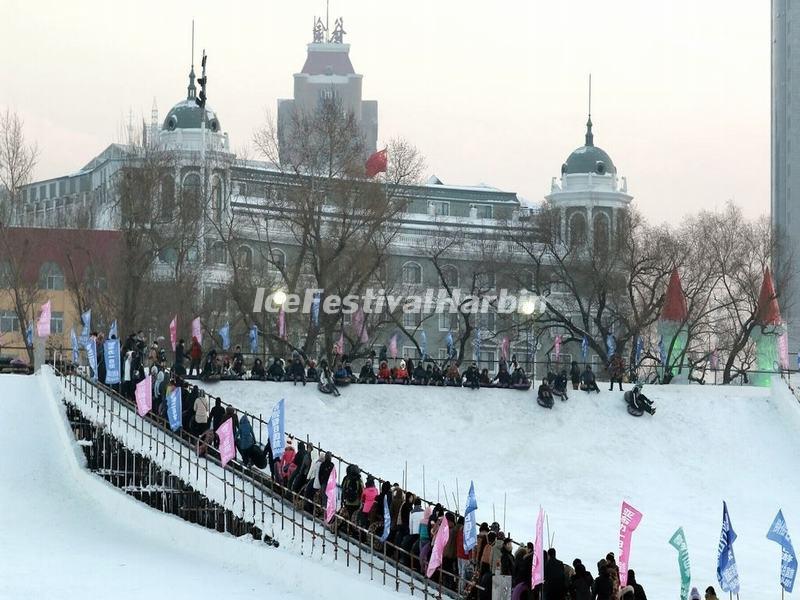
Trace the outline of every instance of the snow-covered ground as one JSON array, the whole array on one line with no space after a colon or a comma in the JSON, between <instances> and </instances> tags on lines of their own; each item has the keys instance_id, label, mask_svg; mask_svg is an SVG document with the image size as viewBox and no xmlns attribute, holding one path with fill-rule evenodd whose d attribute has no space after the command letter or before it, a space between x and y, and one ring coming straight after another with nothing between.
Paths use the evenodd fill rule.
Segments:
<instances>
[{"instance_id":1,"label":"snow-covered ground","mask_svg":"<svg viewBox=\"0 0 800 600\"><path fill-rule=\"evenodd\" d=\"M463 506L470 479L474 480L479 504L479 521L499 520L518 542L532 540L539 504L548 512L550 534L564 561L579 557L590 566L611 550L617 552L620 504L625 499L645 514L633 539L632 566L652 597L668 598L680 589L676 552L667 542L679 525L685 528L692 565L693 584L701 589L716 584L716 550L720 532L723 500L727 500L737 538L735 547L744 597L766 597L767 588L778 594L780 554L778 546L764 537L778 509L782 507L791 531L800 532L800 406L784 384L776 380L773 389L712 386L651 386L644 391L659 405L656 417L631 418L626 412L619 392L594 394L571 392L570 400L549 411L536 405L533 392L392 386L350 385L338 399L319 393L315 387L259 382L223 382L209 385L209 392L253 413L267 414L281 396L287 400L287 429L335 451L372 472L400 482L407 460L409 489L422 492L424 464L426 497L444 501L444 487L451 505L458 478L460 502Z\"/></svg>"},{"instance_id":2,"label":"snow-covered ground","mask_svg":"<svg viewBox=\"0 0 800 600\"><path fill-rule=\"evenodd\" d=\"M269 548L262 543L216 533L146 507L85 470L83 455L71 437L61 403L55 401L47 388L52 383L41 377L4 375L0 377L0 400L4 414L3 433L0 437L0 597L18 600L47 598L80 599L102 597L119 599L150 598L194 599L204 597L247 598L390 598L398 595L360 577L340 563L327 564L312 558L298 556L289 550Z\"/></svg>"}]
</instances>

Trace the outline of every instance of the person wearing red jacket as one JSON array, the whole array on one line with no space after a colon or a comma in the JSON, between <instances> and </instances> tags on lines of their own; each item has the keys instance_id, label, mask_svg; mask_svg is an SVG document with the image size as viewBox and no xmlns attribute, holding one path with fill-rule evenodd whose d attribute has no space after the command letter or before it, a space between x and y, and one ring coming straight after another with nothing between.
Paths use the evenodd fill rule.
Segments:
<instances>
[{"instance_id":1,"label":"person wearing red jacket","mask_svg":"<svg viewBox=\"0 0 800 600\"><path fill-rule=\"evenodd\" d=\"M381 361L378 373L378 378L379 382L385 383L391 381L391 372L386 361Z\"/></svg>"},{"instance_id":2,"label":"person wearing red jacket","mask_svg":"<svg viewBox=\"0 0 800 600\"><path fill-rule=\"evenodd\" d=\"M464 516L459 516L457 521L455 538L457 565L459 578L458 585L459 594L463 594L464 588L466 584L466 579L468 575L467 570L468 565L470 564L475 552L474 548L467 553L464 549Z\"/></svg>"},{"instance_id":3,"label":"person wearing red jacket","mask_svg":"<svg viewBox=\"0 0 800 600\"><path fill-rule=\"evenodd\" d=\"M202 348L197 338L198 337L193 337L189 352L190 364L188 375L192 376L195 369L198 377L200 374L200 367L202 356Z\"/></svg>"},{"instance_id":4,"label":"person wearing red jacket","mask_svg":"<svg viewBox=\"0 0 800 600\"><path fill-rule=\"evenodd\" d=\"M401 360L399 366L396 370L395 375L395 379L403 382L404 383L409 383L410 379L405 360Z\"/></svg>"}]
</instances>

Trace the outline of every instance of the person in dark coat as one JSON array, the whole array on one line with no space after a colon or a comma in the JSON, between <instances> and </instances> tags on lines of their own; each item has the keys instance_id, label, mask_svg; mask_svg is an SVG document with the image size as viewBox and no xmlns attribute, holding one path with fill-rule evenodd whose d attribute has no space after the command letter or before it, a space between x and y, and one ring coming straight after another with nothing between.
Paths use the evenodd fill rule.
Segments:
<instances>
[{"instance_id":1,"label":"person in dark coat","mask_svg":"<svg viewBox=\"0 0 800 600\"><path fill-rule=\"evenodd\" d=\"M466 371L464 375L467 385L471 389L480 389L480 372L476 364L472 363Z\"/></svg>"},{"instance_id":2,"label":"person in dark coat","mask_svg":"<svg viewBox=\"0 0 800 600\"><path fill-rule=\"evenodd\" d=\"M304 366L302 360L298 354L292 361L287 378L287 379L292 381L295 386L298 381L301 381L304 386L306 385L306 375Z\"/></svg>"},{"instance_id":3,"label":"person in dark coat","mask_svg":"<svg viewBox=\"0 0 800 600\"><path fill-rule=\"evenodd\" d=\"M326 452L325 457L319 468L318 475L318 479L320 486L324 496L324 494L327 484L329 478L333 469L332 456L330 452Z\"/></svg>"},{"instance_id":4,"label":"person in dark coat","mask_svg":"<svg viewBox=\"0 0 800 600\"><path fill-rule=\"evenodd\" d=\"M628 585L634 588L634 600L647 600L646 594L643 588L636 580L635 572L631 568L628 572Z\"/></svg>"},{"instance_id":5,"label":"person in dark coat","mask_svg":"<svg viewBox=\"0 0 800 600\"><path fill-rule=\"evenodd\" d=\"M587 365L586 368L582 374L581 377L580 389L587 392L594 391L599 393L599 389L597 385L595 376L590 366Z\"/></svg>"},{"instance_id":6,"label":"person in dark coat","mask_svg":"<svg viewBox=\"0 0 800 600\"><path fill-rule=\"evenodd\" d=\"M613 391L614 383L618 383L620 392L622 389L622 382L625 370L625 361L619 353L615 353L611 359L609 366L610 387L608 391Z\"/></svg>"},{"instance_id":7,"label":"person in dark coat","mask_svg":"<svg viewBox=\"0 0 800 600\"><path fill-rule=\"evenodd\" d=\"M545 597L549 600L564 600L566 595L566 580L564 563L557 558L555 548L550 548L547 553L547 560L544 566L544 591Z\"/></svg>"},{"instance_id":8,"label":"person in dark coat","mask_svg":"<svg viewBox=\"0 0 800 600\"><path fill-rule=\"evenodd\" d=\"M251 370L251 374L250 379L260 380L264 380L266 377L266 372L264 368L263 363L259 357L254 360L253 366Z\"/></svg>"},{"instance_id":9,"label":"person in dark coat","mask_svg":"<svg viewBox=\"0 0 800 600\"><path fill-rule=\"evenodd\" d=\"M592 596L593 600L612 600L613 592L613 583L606 560L604 559L598 562L598 569L599 575L595 580L592 587Z\"/></svg>"},{"instance_id":10,"label":"person in dark coat","mask_svg":"<svg viewBox=\"0 0 800 600\"><path fill-rule=\"evenodd\" d=\"M377 378L375 373L372 359L367 359L359 372L358 383L376 383Z\"/></svg>"},{"instance_id":11,"label":"person in dark coat","mask_svg":"<svg viewBox=\"0 0 800 600\"><path fill-rule=\"evenodd\" d=\"M592 589L593 579L590 573L586 569L580 560L576 559L573 563L575 572L571 577L569 586L570 590L570 597L574 600L592 600Z\"/></svg>"},{"instance_id":12,"label":"person in dark coat","mask_svg":"<svg viewBox=\"0 0 800 600\"><path fill-rule=\"evenodd\" d=\"M579 388L581 376L581 372L577 361L572 361L570 371L570 379L574 390L578 390Z\"/></svg>"},{"instance_id":13,"label":"person in dark coat","mask_svg":"<svg viewBox=\"0 0 800 600\"><path fill-rule=\"evenodd\" d=\"M209 416L211 420L213 427L215 431L221 426L225 419L225 408L222 407L221 402L221 398L216 398L214 407L210 411Z\"/></svg>"},{"instance_id":14,"label":"person in dark coat","mask_svg":"<svg viewBox=\"0 0 800 600\"><path fill-rule=\"evenodd\" d=\"M188 357L185 350L185 343L184 339L180 339L175 349L175 361L173 366L173 370L180 376L185 376L186 372L184 364L184 360ZM127 347L127 341L126 344Z\"/></svg>"}]
</instances>

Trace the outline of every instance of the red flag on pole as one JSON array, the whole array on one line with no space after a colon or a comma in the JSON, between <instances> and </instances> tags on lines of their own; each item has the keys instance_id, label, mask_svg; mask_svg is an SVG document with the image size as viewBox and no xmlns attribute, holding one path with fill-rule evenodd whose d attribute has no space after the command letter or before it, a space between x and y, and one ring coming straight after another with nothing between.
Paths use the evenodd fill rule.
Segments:
<instances>
[{"instance_id":1,"label":"red flag on pole","mask_svg":"<svg viewBox=\"0 0 800 600\"><path fill-rule=\"evenodd\" d=\"M381 172L387 172L388 162L387 148L374 153L367 159L365 167L366 177L371 178Z\"/></svg>"}]
</instances>

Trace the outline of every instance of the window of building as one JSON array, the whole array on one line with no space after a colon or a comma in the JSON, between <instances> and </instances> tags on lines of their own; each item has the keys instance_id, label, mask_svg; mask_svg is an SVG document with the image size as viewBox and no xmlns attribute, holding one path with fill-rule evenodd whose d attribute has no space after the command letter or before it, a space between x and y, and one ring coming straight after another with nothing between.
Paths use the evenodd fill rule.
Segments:
<instances>
[{"instance_id":1,"label":"window of building","mask_svg":"<svg viewBox=\"0 0 800 600\"><path fill-rule=\"evenodd\" d=\"M208 264L227 264L227 250L224 243L221 241L215 241L210 245L208 252Z\"/></svg>"},{"instance_id":2,"label":"window of building","mask_svg":"<svg viewBox=\"0 0 800 600\"><path fill-rule=\"evenodd\" d=\"M226 288L210 286L205 288L204 293L204 301L205 307L211 310L221 312L226 312L227 308L227 297L225 289Z\"/></svg>"},{"instance_id":3,"label":"window of building","mask_svg":"<svg viewBox=\"0 0 800 600\"><path fill-rule=\"evenodd\" d=\"M272 271L284 271L286 267L286 253L280 249L274 248L270 250L270 262L269 269Z\"/></svg>"},{"instance_id":4,"label":"window of building","mask_svg":"<svg viewBox=\"0 0 800 600\"><path fill-rule=\"evenodd\" d=\"M572 214L569 221L570 227L570 233L569 242L572 247L576 247L585 244L587 237L587 223L585 215L580 212Z\"/></svg>"},{"instance_id":5,"label":"window of building","mask_svg":"<svg viewBox=\"0 0 800 600\"><path fill-rule=\"evenodd\" d=\"M212 181L212 192L213 212L214 218L218 220L221 219L224 212L224 184L219 176L215 176Z\"/></svg>"},{"instance_id":6,"label":"window of building","mask_svg":"<svg viewBox=\"0 0 800 600\"><path fill-rule=\"evenodd\" d=\"M50 330L51 334L62 334L64 329L64 312L57 312L53 311L51 314Z\"/></svg>"},{"instance_id":7,"label":"window of building","mask_svg":"<svg viewBox=\"0 0 800 600\"><path fill-rule=\"evenodd\" d=\"M403 284L412 285L417 285L422 283L422 269L421 265L415 262L406 262L402 268L402 280Z\"/></svg>"},{"instance_id":8,"label":"window of building","mask_svg":"<svg viewBox=\"0 0 800 600\"><path fill-rule=\"evenodd\" d=\"M491 205L483 204L474 204L470 206L476 210L476 217L482 219L489 219L493 218L493 208Z\"/></svg>"},{"instance_id":9,"label":"window of building","mask_svg":"<svg viewBox=\"0 0 800 600\"><path fill-rule=\"evenodd\" d=\"M450 216L450 203L446 201L430 201L429 206L432 206L434 216Z\"/></svg>"},{"instance_id":10,"label":"window of building","mask_svg":"<svg viewBox=\"0 0 800 600\"><path fill-rule=\"evenodd\" d=\"M45 262L40 269L40 288L42 289L58 291L59 290L64 290L65 282L63 273L60 267L55 262Z\"/></svg>"},{"instance_id":11,"label":"window of building","mask_svg":"<svg viewBox=\"0 0 800 600\"><path fill-rule=\"evenodd\" d=\"M240 245L237 250L237 264L238 268L245 269L251 269L253 264L253 251L249 246L245 245Z\"/></svg>"},{"instance_id":12,"label":"window of building","mask_svg":"<svg viewBox=\"0 0 800 600\"><path fill-rule=\"evenodd\" d=\"M494 331L496 324L496 314L493 312L487 312L483 313L478 313L476 320L476 326L481 328L484 331Z\"/></svg>"},{"instance_id":13,"label":"window of building","mask_svg":"<svg viewBox=\"0 0 800 600\"><path fill-rule=\"evenodd\" d=\"M460 318L458 313L443 312L438 312L438 325L439 331L458 331L459 328Z\"/></svg>"},{"instance_id":14,"label":"window of building","mask_svg":"<svg viewBox=\"0 0 800 600\"><path fill-rule=\"evenodd\" d=\"M0 311L0 333L5 333L19 331L20 327L19 321L15 312L7 310Z\"/></svg>"},{"instance_id":15,"label":"window of building","mask_svg":"<svg viewBox=\"0 0 800 600\"><path fill-rule=\"evenodd\" d=\"M407 313L403 313L403 326L407 329L414 329L418 327L421 323L421 317L420 313L416 312L411 312Z\"/></svg>"},{"instance_id":16,"label":"window of building","mask_svg":"<svg viewBox=\"0 0 800 600\"><path fill-rule=\"evenodd\" d=\"M169 247L163 249L159 251L158 256L160 262L167 264L177 264L177 251L173 248Z\"/></svg>"},{"instance_id":17,"label":"window of building","mask_svg":"<svg viewBox=\"0 0 800 600\"><path fill-rule=\"evenodd\" d=\"M202 187L202 182L199 174L195 173L190 173L184 177L182 187L182 197L183 205L182 210L187 210L191 212L197 210L201 207Z\"/></svg>"},{"instance_id":18,"label":"window of building","mask_svg":"<svg viewBox=\"0 0 800 600\"><path fill-rule=\"evenodd\" d=\"M173 216L175 211L175 188L174 179L170 174L162 178L160 190L161 214L163 218L169 218Z\"/></svg>"},{"instance_id":19,"label":"window of building","mask_svg":"<svg viewBox=\"0 0 800 600\"><path fill-rule=\"evenodd\" d=\"M494 288L496 283L495 273L491 272L485 272L481 273L475 273L475 283L476 289L481 290L490 290Z\"/></svg>"},{"instance_id":20,"label":"window of building","mask_svg":"<svg viewBox=\"0 0 800 600\"><path fill-rule=\"evenodd\" d=\"M415 360L420 358L419 352L415 346L402 346L402 358L406 359L411 358Z\"/></svg>"},{"instance_id":21,"label":"window of building","mask_svg":"<svg viewBox=\"0 0 800 600\"><path fill-rule=\"evenodd\" d=\"M606 254L609 249L609 243L610 221L608 215L605 213L597 213L593 219L593 236L594 254Z\"/></svg>"},{"instance_id":22,"label":"window of building","mask_svg":"<svg viewBox=\"0 0 800 600\"><path fill-rule=\"evenodd\" d=\"M458 288L459 286L459 274L458 270L455 266L451 265L446 265L442 267L441 272L442 277L447 286L451 289Z\"/></svg>"}]
</instances>

